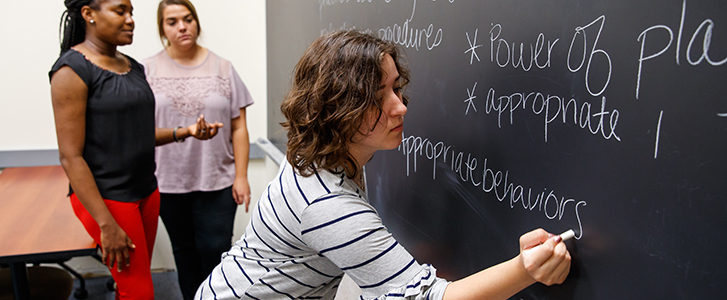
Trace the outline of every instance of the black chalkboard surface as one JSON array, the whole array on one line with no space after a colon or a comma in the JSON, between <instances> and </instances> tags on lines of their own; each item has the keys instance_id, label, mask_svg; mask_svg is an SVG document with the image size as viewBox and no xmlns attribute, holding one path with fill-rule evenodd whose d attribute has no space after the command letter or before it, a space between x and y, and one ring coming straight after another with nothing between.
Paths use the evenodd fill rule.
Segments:
<instances>
[{"instance_id":1,"label":"black chalkboard surface","mask_svg":"<svg viewBox=\"0 0 727 300\"><path fill-rule=\"evenodd\" d=\"M442 276L453 281L517 255L519 235L538 227L557 233L573 228L577 239L566 242L573 257L572 272L564 284L551 287L536 284L516 295L515 299L722 299L727 291L727 143L727 1L632 0L582 1L493 0L489 1L437 0L297 0L293 1L267 1L270 116L269 138L284 145L279 104L289 85L290 71L308 45L318 36L331 30L356 28L393 41L404 47L413 78L407 92L411 100L406 118L403 143L399 149L378 153L367 166L368 193L391 232L419 261L433 264Z\"/></svg>"}]
</instances>

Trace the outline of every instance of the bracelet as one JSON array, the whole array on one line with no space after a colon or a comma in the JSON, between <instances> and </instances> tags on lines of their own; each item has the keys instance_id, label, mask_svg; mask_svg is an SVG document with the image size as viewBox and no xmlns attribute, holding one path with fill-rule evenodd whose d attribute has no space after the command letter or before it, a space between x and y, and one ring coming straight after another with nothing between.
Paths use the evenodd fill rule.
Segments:
<instances>
[{"instance_id":1,"label":"bracelet","mask_svg":"<svg viewBox=\"0 0 727 300\"><path fill-rule=\"evenodd\" d=\"M185 139L184 138L178 139L176 134L178 129L183 128L182 126L177 126L173 131L173 138L176 143L180 143L185 141Z\"/></svg>"}]
</instances>

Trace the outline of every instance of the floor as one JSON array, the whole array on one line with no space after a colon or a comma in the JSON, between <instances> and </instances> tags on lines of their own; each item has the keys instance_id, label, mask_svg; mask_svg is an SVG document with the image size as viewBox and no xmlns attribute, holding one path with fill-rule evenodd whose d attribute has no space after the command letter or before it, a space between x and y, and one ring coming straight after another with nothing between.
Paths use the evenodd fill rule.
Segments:
<instances>
[{"instance_id":1,"label":"floor","mask_svg":"<svg viewBox=\"0 0 727 300\"><path fill-rule=\"evenodd\" d=\"M171 300L182 299L182 298L177 279L177 273L174 271L169 271L167 272L156 272L152 273L152 279L154 284L155 300ZM107 288L107 283L109 282L110 276L101 276L103 277L98 277L86 279L86 289L88 293L86 300L114 300L115 292L111 291ZM78 292L79 280L74 280L74 293ZM79 299L72 294L68 300L75 300Z\"/></svg>"}]
</instances>

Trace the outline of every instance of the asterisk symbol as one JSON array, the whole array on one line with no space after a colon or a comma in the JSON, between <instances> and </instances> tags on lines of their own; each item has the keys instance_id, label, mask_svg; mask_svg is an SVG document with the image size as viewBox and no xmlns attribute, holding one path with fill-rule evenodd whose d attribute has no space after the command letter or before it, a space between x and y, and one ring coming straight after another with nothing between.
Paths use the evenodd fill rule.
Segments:
<instances>
[{"instance_id":1,"label":"asterisk symbol","mask_svg":"<svg viewBox=\"0 0 727 300\"><path fill-rule=\"evenodd\" d=\"M467 91L469 98L463 101L468 103L465 115L467 115L470 105L476 113L477 111L473 101L477 96L474 95L477 82L475 82L471 92L468 88Z\"/></svg>"},{"instance_id":2,"label":"asterisk symbol","mask_svg":"<svg viewBox=\"0 0 727 300\"><path fill-rule=\"evenodd\" d=\"M481 45L476 45L476 42L478 30L477 28L474 35L474 39L471 40L468 33L466 31L466 34L470 48L463 53L471 52L470 64L472 64L473 60L473 58L476 58L479 62L480 60L476 53L475 49L483 46Z\"/></svg>"}]
</instances>

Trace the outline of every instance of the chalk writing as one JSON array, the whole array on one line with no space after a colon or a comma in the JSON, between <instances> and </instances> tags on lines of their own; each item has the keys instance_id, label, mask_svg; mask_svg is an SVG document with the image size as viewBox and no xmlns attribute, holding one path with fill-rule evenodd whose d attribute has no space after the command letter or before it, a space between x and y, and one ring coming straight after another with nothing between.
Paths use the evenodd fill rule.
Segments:
<instances>
[{"instance_id":1,"label":"chalk writing","mask_svg":"<svg viewBox=\"0 0 727 300\"><path fill-rule=\"evenodd\" d=\"M455 173L459 179L481 189L482 193L492 193L498 201L508 203L510 209L521 208L528 211L541 213L549 220L563 221L564 217L573 217L579 229L577 239L582 238L583 230L580 209L588 205L585 200L578 200L558 195L555 190L546 188L533 188L511 182L510 170L494 170L488 166L488 157L480 160L471 153L466 153L462 151L455 151L455 145L448 145L441 141L433 141L426 138L415 136L404 137L398 149L406 158L406 172L409 177L412 171L416 172L420 160L429 161L432 165L432 180L437 180L437 166L444 166L448 164L438 164L438 160L444 163L449 159L448 170ZM482 160L482 167L477 166Z\"/></svg>"},{"instance_id":2,"label":"chalk writing","mask_svg":"<svg viewBox=\"0 0 727 300\"><path fill-rule=\"evenodd\" d=\"M368 29L364 28L360 30L368 33L377 32L379 38L409 48L413 48L418 51L422 47L431 50L440 45L443 39L443 32L442 28L437 28L431 23L422 27L417 28L411 25L416 13L417 0L412 0L412 8L410 16L401 23L394 23L393 25L377 29ZM346 3L360 3L367 4L372 3L372 0L319 0L319 14L322 19L323 13L323 8L329 6ZM331 24L328 29L321 29L321 35L333 30L333 26ZM355 26L345 27L345 24L338 29L359 29ZM391 2L390 0L383 0L387 4ZM454 0L447 1L452 4ZM431 1L436 3L436 0Z\"/></svg>"},{"instance_id":3,"label":"chalk writing","mask_svg":"<svg viewBox=\"0 0 727 300\"><path fill-rule=\"evenodd\" d=\"M325 6L331 6L337 4L347 3L351 2L362 3L372 3L373 0L353 0L355 1L347 0L319 0L319 7L321 8ZM454 3L456 1L454 0L446 0L450 3ZM392 1L390 0L384 0L385 3L389 3ZM438 0L431 0L432 2L436 2Z\"/></svg>"},{"instance_id":4,"label":"chalk writing","mask_svg":"<svg viewBox=\"0 0 727 300\"><path fill-rule=\"evenodd\" d=\"M559 39L552 41L548 40L546 61L541 64L539 60L545 45L545 37L543 33L538 34L535 43L530 45L530 58L526 68L523 56L525 46L521 41L518 56L516 52L517 50L515 42L512 42L512 48L506 39L500 37L502 32L502 24L493 24L490 30L490 62L496 62L500 68L507 67L510 63L516 70L519 66L525 71L529 71L534 63L538 68L543 69L551 66L551 58L553 48Z\"/></svg>"},{"instance_id":5,"label":"chalk writing","mask_svg":"<svg viewBox=\"0 0 727 300\"><path fill-rule=\"evenodd\" d=\"M612 69L612 64L610 56L604 49L596 48L605 23L605 16L602 15L584 27L579 26L575 28L575 32L570 45L567 57L567 64L570 71L574 73L578 72L586 61L586 55L588 54L585 76L585 85L590 94L594 96L600 96L606 89L610 81ZM605 58L608 64L608 75L600 91L594 92L592 89L592 84L590 81L590 74L594 56L597 54L602 54ZM573 58L571 57L574 45L577 44L578 37L582 37L583 53L578 66L574 68L571 64ZM590 51L587 50L588 42L586 36L586 29L599 22L601 23L597 34Z\"/></svg>"},{"instance_id":6,"label":"chalk writing","mask_svg":"<svg viewBox=\"0 0 727 300\"><path fill-rule=\"evenodd\" d=\"M474 102L473 102L476 97L474 95L477 84L477 82L476 81L471 91L471 93L469 89L467 89L467 93L469 97L464 102L468 103L467 104L467 109L465 113L466 116L469 111L470 106L472 107L475 112L477 112Z\"/></svg>"},{"instance_id":7,"label":"chalk writing","mask_svg":"<svg viewBox=\"0 0 727 300\"><path fill-rule=\"evenodd\" d=\"M339 27L335 28L333 24L329 22L329 26L326 28L321 29L320 33L321 35L322 36L328 33L333 32L339 30L357 30L364 33L368 34L372 34L374 32L370 29L364 28L358 28L355 26L347 24L345 22Z\"/></svg>"},{"instance_id":8,"label":"chalk writing","mask_svg":"<svg viewBox=\"0 0 727 300\"><path fill-rule=\"evenodd\" d=\"M643 63L648 60L654 59L667 51L671 46L674 39L674 34L671 28L666 25L654 25L641 32L637 39L641 44L640 56L638 60L638 68L636 81L636 99L639 98ZM713 20L709 19L705 19L693 33L687 46L685 55L688 63L693 66L698 65L705 61L712 66L720 66L727 63L727 57L720 61L715 61L710 57L709 52L711 44L712 35L715 24ZM665 30L670 36L669 40L663 48L657 53L644 56L644 50L646 46L646 36L655 30ZM680 65L680 54L687 9L687 1L683 0L680 23L677 36L675 61L676 65ZM695 61L692 56L695 41L703 30L704 34L701 44L701 53Z\"/></svg>"},{"instance_id":9,"label":"chalk writing","mask_svg":"<svg viewBox=\"0 0 727 300\"><path fill-rule=\"evenodd\" d=\"M715 66L719 66L727 62L727 58L716 62L711 59L708 53L711 43L712 31L714 26L714 22L710 19L705 19L694 33L691 38L686 52L686 58L688 62L692 65L696 65L700 64L705 59L710 65ZM691 52L693 44L697 35L705 26L707 25L702 44L702 52L698 59L694 62L691 58Z\"/></svg>"},{"instance_id":10,"label":"chalk writing","mask_svg":"<svg viewBox=\"0 0 727 300\"><path fill-rule=\"evenodd\" d=\"M414 18L416 11L416 0L414 0L412 10L411 16L408 18L400 25L396 23L389 27L378 29L378 35L381 39L401 45L407 48L413 48L417 50L423 45L430 51L441 44L443 37L443 31L440 27L435 31L433 23L423 28L410 28L410 24Z\"/></svg>"},{"instance_id":11,"label":"chalk writing","mask_svg":"<svg viewBox=\"0 0 727 300\"><path fill-rule=\"evenodd\" d=\"M470 66L473 62L473 58L476 58L479 63L480 59L476 52L477 47L478 48L483 46L481 45L476 44L478 29L475 29L474 37L471 41L469 34L470 33L466 33L467 39L470 47L469 49L465 51L465 53L470 52L471 52L470 57Z\"/></svg>"},{"instance_id":12,"label":"chalk writing","mask_svg":"<svg viewBox=\"0 0 727 300\"><path fill-rule=\"evenodd\" d=\"M639 97L640 84L642 71L643 62L654 58L659 56L668 50L671 43L673 39L673 33L670 28L664 25L657 25L650 27L641 33L637 39L637 41L641 41L641 47L638 67L637 76L636 95L636 99L640 98ZM644 57L644 50L646 43L646 33L656 29L663 29L667 30L670 36L669 42L666 47L657 53Z\"/></svg>"},{"instance_id":13,"label":"chalk writing","mask_svg":"<svg viewBox=\"0 0 727 300\"><path fill-rule=\"evenodd\" d=\"M322 11L323 7L337 5L335 4L340 4L352 2L359 3L370 3L374 0L357 0L353 1L347 0L319 0L319 11ZM390 1L386 1L387 3Z\"/></svg>"},{"instance_id":14,"label":"chalk writing","mask_svg":"<svg viewBox=\"0 0 727 300\"><path fill-rule=\"evenodd\" d=\"M378 30L379 38L401 45L407 48L414 48L417 50L424 44L429 51L441 44L443 36L442 28L437 29L435 34L433 24L429 24L429 26L423 29L409 28L410 19L407 19L403 25L395 24L391 26L384 28Z\"/></svg>"},{"instance_id":15,"label":"chalk writing","mask_svg":"<svg viewBox=\"0 0 727 300\"><path fill-rule=\"evenodd\" d=\"M656 138L654 150L654 159L656 159L658 155L658 150L660 134L662 119L663 115L663 111L661 111L659 117L658 124L657 122Z\"/></svg>"},{"instance_id":16,"label":"chalk writing","mask_svg":"<svg viewBox=\"0 0 727 300\"><path fill-rule=\"evenodd\" d=\"M616 131L620 114L618 109L606 110L606 97L602 95L600 109L592 113L593 104L584 100L579 106L578 100L534 91L522 93L518 92L507 95L497 95L494 88L489 88L485 102L485 114L497 114L498 128L502 128L502 122L503 114L508 117L510 125L514 124L515 113L518 109L531 112L536 115L543 115L544 140L548 142L548 129L551 123L559 119L565 124L569 121L568 117L572 115L571 122L595 135L600 134L605 139L621 140ZM464 101L467 103L466 116L471 105L476 113L477 111L474 104L476 83L471 92L467 88L468 99ZM570 109L573 114L568 114Z\"/></svg>"}]
</instances>

